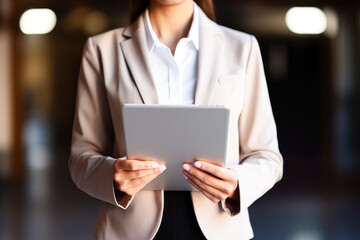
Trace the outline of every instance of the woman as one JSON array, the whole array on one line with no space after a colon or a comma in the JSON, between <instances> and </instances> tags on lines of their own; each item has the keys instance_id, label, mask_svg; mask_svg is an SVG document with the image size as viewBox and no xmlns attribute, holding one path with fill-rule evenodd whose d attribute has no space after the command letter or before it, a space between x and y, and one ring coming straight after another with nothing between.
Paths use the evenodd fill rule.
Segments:
<instances>
[{"instance_id":1,"label":"woman","mask_svg":"<svg viewBox=\"0 0 360 240\"><path fill-rule=\"evenodd\" d=\"M102 201L95 232L97 239L168 239L186 237L186 239L249 239L253 237L247 208L282 178L282 160L278 147L276 129L270 103L258 44L253 36L220 26L208 18L206 14L213 18L212 1L196 1L200 7L191 0L151 0L147 1L132 1L132 24L125 28L117 29L88 39L85 46L79 78L77 105L74 123L71 157L69 163L70 172L75 183L80 189ZM141 191L143 187L167 169L164 164L155 160L126 158L123 136L121 108L124 103L165 104L214 104L227 105L230 109L229 141L226 158L227 167L223 168L197 159L193 163L183 165L184 178L200 191L188 193L174 193L159 191Z\"/></svg>"}]
</instances>

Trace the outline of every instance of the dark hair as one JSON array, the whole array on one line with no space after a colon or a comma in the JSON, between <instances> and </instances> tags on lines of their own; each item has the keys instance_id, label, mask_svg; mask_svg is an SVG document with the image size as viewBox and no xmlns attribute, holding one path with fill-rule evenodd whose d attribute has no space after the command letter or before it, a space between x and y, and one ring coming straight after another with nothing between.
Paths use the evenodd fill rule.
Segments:
<instances>
[{"instance_id":1,"label":"dark hair","mask_svg":"<svg viewBox=\"0 0 360 240\"><path fill-rule=\"evenodd\" d=\"M148 0L130 0L130 6L129 4L130 10L130 15L129 13L131 23L135 21L141 14L149 5L150 1ZM198 5L211 20L215 21L216 19L212 0L195 0L195 1Z\"/></svg>"}]
</instances>

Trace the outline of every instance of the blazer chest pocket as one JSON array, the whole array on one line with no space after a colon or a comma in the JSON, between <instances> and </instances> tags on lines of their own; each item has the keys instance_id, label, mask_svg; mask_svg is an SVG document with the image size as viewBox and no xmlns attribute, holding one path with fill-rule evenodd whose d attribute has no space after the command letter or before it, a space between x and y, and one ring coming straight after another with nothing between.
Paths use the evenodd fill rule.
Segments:
<instances>
[{"instance_id":1,"label":"blazer chest pocket","mask_svg":"<svg viewBox=\"0 0 360 240\"><path fill-rule=\"evenodd\" d=\"M211 103L214 104L224 105L228 106L232 109L237 111L235 112L240 112L243 104L244 90L246 76L245 72L241 71L236 74L228 75L219 77L217 86L215 89Z\"/></svg>"}]
</instances>

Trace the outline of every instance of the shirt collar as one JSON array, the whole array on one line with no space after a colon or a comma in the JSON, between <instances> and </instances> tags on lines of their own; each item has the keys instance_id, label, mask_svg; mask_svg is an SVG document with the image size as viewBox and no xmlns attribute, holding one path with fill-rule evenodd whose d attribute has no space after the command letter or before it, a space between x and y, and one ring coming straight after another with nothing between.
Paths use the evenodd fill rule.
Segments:
<instances>
[{"instance_id":1,"label":"shirt collar","mask_svg":"<svg viewBox=\"0 0 360 240\"><path fill-rule=\"evenodd\" d=\"M145 22L146 36L148 49L149 53L151 53L155 45L158 46L165 46L158 38L152 27L149 16L149 11L147 8L145 11L145 16L144 20ZM192 22L187 38L188 39L192 41L197 51L199 48L199 10L197 5L194 1L194 10Z\"/></svg>"}]
</instances>

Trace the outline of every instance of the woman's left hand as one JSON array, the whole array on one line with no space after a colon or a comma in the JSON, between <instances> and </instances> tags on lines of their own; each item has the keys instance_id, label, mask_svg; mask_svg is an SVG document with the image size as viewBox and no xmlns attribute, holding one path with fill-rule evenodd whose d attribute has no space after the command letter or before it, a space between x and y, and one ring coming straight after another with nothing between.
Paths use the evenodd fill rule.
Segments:
<instances>
[{"instance_id":1,"label":"woman's left hand","mask_svg":"<svg viewBox=\"0 0 360 240\"><path fill-rule=\"evenodd\" d=\"M196 160L193 164L185 163L183 166L183 174L186 180L190 183L197 189L202 192L205 196L213 202L217 203L222 200L229 198L235 200L239 200L237 176L235 171L231 169L227 169L217 165L210 163L206 161Z\"/></svg>"}]
</instances>

